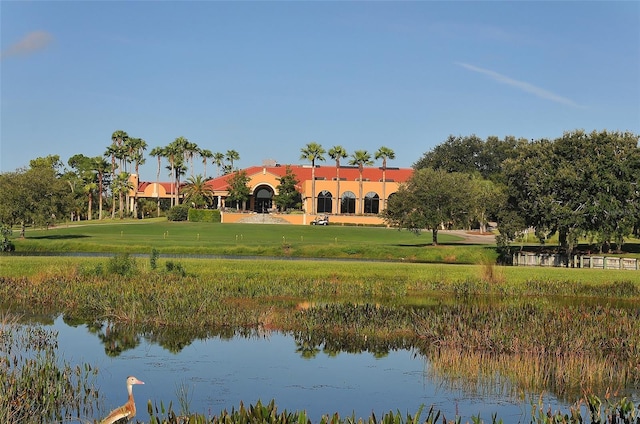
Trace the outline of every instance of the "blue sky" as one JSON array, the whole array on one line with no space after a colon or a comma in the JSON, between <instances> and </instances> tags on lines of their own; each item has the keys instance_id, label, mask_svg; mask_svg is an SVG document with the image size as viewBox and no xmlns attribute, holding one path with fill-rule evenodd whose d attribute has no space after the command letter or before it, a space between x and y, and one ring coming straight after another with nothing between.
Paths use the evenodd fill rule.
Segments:
<instances>
[{"instance_id":1,"label":"blue sky","mask_svg":"<svg viewBox=\"0 0 640 424\"><path fill-rule=\"evenodd\" d=\"M397 156L387 166L409 167L425 153L451 135L508 136L552 139L574 129L631 131L640 134L640 2L538 1L534 2L338 1L297 2L137 1L5 1L0 2L1 46L1 85L0 170L7 172L26 165L35 157L58 154L65 163L72 154L102 155L111 141L112 132L119 129L146 140L150 148L166 145L181 135L213 152L238 151L241 159L234 164L240 167L259 165L267 158L283 164L300 164L300 149L313 140L328 148L342 144L349 153L364 149L373 154L381 145L392 148ZM141 172L142 179L155 180L156 161L150 157Z\"/></svg>"}]
</instances>

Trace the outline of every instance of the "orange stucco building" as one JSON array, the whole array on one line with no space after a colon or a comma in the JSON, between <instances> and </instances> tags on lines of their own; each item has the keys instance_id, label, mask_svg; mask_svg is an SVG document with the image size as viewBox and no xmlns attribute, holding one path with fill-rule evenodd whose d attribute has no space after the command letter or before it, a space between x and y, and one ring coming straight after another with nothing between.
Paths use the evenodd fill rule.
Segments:
<instances>
[{"instance_id":1,"label":"orange stucco building","mask_svg":"<svg viewBox=\"0 0 640 424\"><path fill-rule=\"evenodd\" d=\"M363 168L361 181L358 166L316 166L314 170L310 165L286 165L272 164L272 166L255 166L243 169L249 180L250 197L245 205L233 205L227 204L230 174L207 180L215 195L214 205L223 211L223 222L232 222L242 219L234 215L246 216L246 212L275 214L290 222L298 224L308 224L318 215L329 215L331 223L380 224L382 220L379 215L385 208L387 199L397 191L400 184L407 181L414 171L410 168L395 168L367 167ZM302 214L277 214L273 199L278 193L277 188L280 183L279 179L285 175L289 167L298 181L297 189L302 195ZM134 174L132 180L133 186L137 188L137 198L171 198L174 192L170 183L139 182ZM315 176L315 196L313 192L313 180ZM245 213L238 214L238 210Z\"/></svg>"}]
</instances>

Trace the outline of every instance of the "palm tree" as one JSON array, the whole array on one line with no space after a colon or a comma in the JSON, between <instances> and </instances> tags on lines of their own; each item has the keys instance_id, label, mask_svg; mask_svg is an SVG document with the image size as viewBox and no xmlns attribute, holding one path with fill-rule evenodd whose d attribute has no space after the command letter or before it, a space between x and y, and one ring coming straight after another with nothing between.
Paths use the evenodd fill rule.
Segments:
<instances>
[{"instance_id":1,"label":"palm tree","mask_svg":"<svg viewBox=\"0 0 640 424\"><path fill-rule=\"evenodd\" d=\"M83 187L83 191L87 194L88 198L88 207L87 220L91 220L92 218L92 210L93 198L93 194L97 187L97 185L95 181L85 181L85 183Z\"/></svg>"},{"instance_id":2,"label":"palm tree","mask_svg":"<svg viewBox=\"0 0 640 424\"><path fill-rule=\"evenodd\" d=\"M171 177L174 184L174 200L171 205L179 205L179 177L184 174L185 168L183 160L183 156L185 155L185 150L188 146L189 142L185 137L180 136L175 139L167 148L171 157L170 161L171 165Z\"/></svg>"},{"instance_id":3,"label":"palm tree","mask_svg":"<svg viewBox=\"0 0 640 424\"><path fill-rule=\"evenodd\" d=\"M119 172L116 179L113 183L113 191L118 194L120 199L122 199L122 194L130 191L133 187L129 179L129 172ZM119 204L119 216L122 220L123 216L123 204L121 201Z\"/></svg>"},{"instance_id":4,"label":"palm tree","mask_svg":"<svg viewBox=\"0 0 640 424\"><path fill-rule=\"evenodd\" d=\"M223 169L225 156L222 152L217 152L213 154L213 162L216 166L217 170L217 176L221 176L220 170Z\"/></svg>"},{"instance_id":5,"label":"palm tree","mask_svg":"<svg viewBox=\"0 0 640 424\"><path fill-rule=\"evenodd\" d=\"M104 190L103 187L104 175L108 170L110 165L103 157L97 156L92 159L92 169L96 172L98 183L99 210L98 220L102 220L103 200L103 194Z\"/></svg>"},{"instance_id":6,"label":"palm tree","mask_svg":"<svg viewBox=\"0 0 640 424\"><path fill-rule=\"evenodd\" d=\"M386 208L386 204L387 200L386 195L386 177L387 159L391 159L391 160L395 159L395 154L393 150L385 146L381 146L375 153L375 160L382 159L383 185L382 199L383 203L383 208L387 209Z\"/></svg>"},{"instance_id":7,"label":"palm tree","mask_svg":"<svg viewBox=\"0 0 640 424\"><path fill-rule=\"evenodd\" d=\"M357 165L359 170L359 190L360 214L364 214L363 184L363 170L364 166L369 166L373 165L373 161L371 159L371 155L365 150L356 150L351 157L352 158L349 162L350 165Z\"/></svg>"},{"instance_id":8,"label":"palm tree","mask_svg":"<svg viewBox=\"0 0 640 424\"><path fill-rule=\"evenodd\" d=\"M139 166L145 163L144 152L147 147L146 141L140 138L130 137L126 143L129 163L130 165L132 161L134 165L134 171L139 180ZM133 215L137 217L137 209L138 187L134 187L134 192ZM127 211L129 211L129 205L130 201L128 191L127 193Z\"/></svg>"},{"instance_id":9,"label":"palm tree","mask_svg":"<svg viewBox=\"0 0 640 424\"><path fill-rule=\"evenodd\" d=\"M319 143L315 142L309 142L305 147L301 149L301 154L300 159L307 160L311 162L312 170L312 209L311 213L315 215L316 211L315 190L315 161L325 161L324 155L326 152Z\"/></svg>"},{"instance_id":10,"label":"palm tree","mask_svg":"<svg viewBox=\"0 0 640 424\"><path fill-rule=\"evenodd\" d=\"M199 155L201 156L203 164L204 172L204 178L206 181L207 177L207 160L213 158L213 154L211 150L206 149L202 149L199 151Z\"/></svg>"},{"instance_id":11,"label":"palm tree","mask_svg":"<svg viewBox=\"0 0 640 424\"><path fill-rule=\"evenodd\" d=\"M122 171L126 171L125 163L124 160L126 156L122 149L127 141L129 137L126 131L121 130L117 130L112 133L112 144L118 148L119 154L117 158L121 160L118 168Z\"/></svg>"},{"instance_id":12,"label":"palm tree","mask_svg":"<svg viewBox=\"0 0 640 424\"><path fill-rule=\"evenodd\" d=\"M234 161L240 160L240 156L238 152L234 150L228 150L226 153L225 157L227 161L229 161L230 172L233 172L234 168L233 170Z\"/></svg>"},{"instance_id":13,"label":"palm tree","mask_svg":"<svg viewBox=\"0 0 640 424\"><path fill-rule=\"evenodd\" d=\"M347 151L340 145L333 146L328 152L328 154L336 163L336 197L335 195L336 203L336 214L339 214L340 210L340 201L339 203L340 195L340 176L339 172L340 168L340 160L348 157Z\"/></svg>"},{"instance_id":14,"label":"palm tree","mask_svg":"<svg viewBox=\"0 0 640 424\"><path fill-rule=\"evenodd\" d=\"M167 159L169 163L167 167L170 171L169 175L170 177L170 186L174 189L175 185L173 178L174 178L174 169L176 158L176 149L174 144L171 143L163 149L163 154ZM174 206L174 202L175 200L173 195L171 195L171 206Z\"/></svg>"},{"instance_id":15,"label":"palm tree","mask_svg":"<svg viewBox=\"0 0 640 424\"><path fill-rule=\"evenodd\" d=\"M181 186L180 188L181 182L181 177L187 174L188 166L184 163L184 159L181 157L177 157L176 161L175 161L173 170L174 174L173 177L175 181L175 205L180 204Z\"/></svg>"},{"instance_id":16,"label":"palm tree","mask_svg":"<svg viewBox=\"0 0 640 424\"><path fill-rule=\"evenodd\" d=\"M190 174L192 178L194 175L194 157L198 154L200 150L196 143L191 142L187 142L184 146L184 151L183 153L185 158L185 162L190 162Z\"/></svg>"},{"instance_id":17,"label":"palm tree","mask_svg":"<svg viewBox=\"0 0 640 424\"><path fill-rule=\"evenodd\" d=\"M214 191L206 182L202 175L196 175L188 178L187 183L183 190L185 201L189 201L195 204L196 207L203 206L214 198Z\"/></svg>"},{"instance_id":18,"label":"palm tree","mask_svg":"<svg viewBox=\"0 0 640 424\"><path fill-rule=\"evenodd\" d=\"M115 217L115 197L116 193L113 189L113 186L116 180L116 171L117 167L116 158L118 154L118 148L116 144L111 144L107 149L104 154L105 157L110 157L111 169L111 185L112 205L111 218L114 219Z\"/></svg>"},{"instance_id":19,"label":"palm tree","mask_svg":"<svg viewBox=\"0 0 640 424\"><path fill-rule=\"evenodd\" d=\"M154 147L150 152L150 156L157 157L157 165L156 186L157 208L157 216L160 217L160 211L159 188L159 180L161 164L161 158L165 156L165 149L160 147Z\"/></svg>"},{"instance_id":20,"label":"palm tree","mask_svg":"<svg viewBox=\"0 0 640 424\"><path fill-rule=\"evenodd\" d=\"M145 140L140 138L132 138L130 145L130 157L134 164L134 169L136 174L140 173L139 172L139 166L145 163L144 155L144 151L146 150L148 146Z\"/></svg>"}]
</instances>

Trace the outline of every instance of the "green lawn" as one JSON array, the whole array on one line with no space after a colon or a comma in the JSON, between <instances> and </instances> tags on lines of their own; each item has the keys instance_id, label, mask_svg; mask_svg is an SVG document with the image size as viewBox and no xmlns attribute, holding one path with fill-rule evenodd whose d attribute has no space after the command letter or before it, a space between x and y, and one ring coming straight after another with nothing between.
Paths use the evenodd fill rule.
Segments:
<instances>
[{"instance_id":1,"label":"green lawn","mask_svg":"<svg viewBox=\"0 0 640 424\"><path fill-rule=\"evenodd\" d=\"M198 260L198 255L253 257L249 264L241 265L236 261L229 261L229 266L217 261L216 273L220 273L224 267L275 270L283 268L283 272L298 272L302 268L309 274L318 268L318 275L326 274L326 269L349 270L366 278L372 278L394 270L410 280L464 281L468 279L484 278L483 273L492 272L491 265L496 257L495 245L464 245L459 237L443 233L439 235L440 246L432 246L431 232L426 232L418 236L407 231L375 227L321 226L306 226L263 224L224 224L175 222L159 219L117 221L97 221L68 224L49 229L28 229L23 240L15 230L12 238L18 252L23 254L83 252L109 254L123 253L138 254L147 259L155 248L165 260L182 255L180 259L199 273L206 273L208 265ZM526 267L498 267L499 275L490 278L512 281L573 281L577 282L640 281L640 274L628 271ZM48 257L25 257L6 255L0 258L4 272L13 275L31 275L38 270L70 267L79 258L61 257L53 261ZM285 261L279 264L269 263L268 258L323 258L328 261L297 261L290 265ZM397 267L384 263L364 262L360 265L329 261L347 259L394 261ZM418 268L407 266L414 262L433 265ZM105 259L83 257L87 261Z\"/></svg>"},{"instance_id":2,"label":"green lawn","mask_svg":"<svg viewBox=\"0 0 640 424\"><path fill-rule=\"evenodd\" d=\"M19 238L16 231L12 238L18 252L79 252L150 253L153 248L162 254L266 256L281 257L350 258L425 262L478 263L487 258L495 257L495 245L473 246L458 244L461 238L453 235L439 234L440 247L433 247L431 233L427 232L417 236L411 232L379 227L317 226L278 225L272 224L225 224L173 222L161 218L141 221L127 221L74 224L64 225L49 229L31 229L26 232L24 239Z\"/></svg>"}]
</instances>

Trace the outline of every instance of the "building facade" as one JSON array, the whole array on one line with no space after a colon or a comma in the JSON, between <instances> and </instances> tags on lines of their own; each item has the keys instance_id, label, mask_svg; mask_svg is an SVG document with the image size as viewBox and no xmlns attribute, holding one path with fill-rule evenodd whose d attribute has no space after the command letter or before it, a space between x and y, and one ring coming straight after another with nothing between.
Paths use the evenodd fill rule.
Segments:
<instances>
[{"instance_id":1,"label":"building facade","mask_svg":"<svg viewBox=\"0 0 640 424\"><path fill-rule=\"evenodd\" d=\"M281 179L289 168L299 182L296 187L302 196L302 211L305 216L301 223L306 223L318 215L332 215L342 223L360 223L359 217L370 217L370 221L381 223L379 215L386 207L387 201L398 189L400 184L407 181L413 173L412 168L398 168L364 167L361 172L357 166L317 166L313 168L309 165L283 165L275 164L271 166L255 166L243 169L248 179L250 194L249 200L243 205L227 204L227 197L229 193L229 181L233 174L229 174L208 180L207 184L215 195L214 206L225 213L240 212L267 213L276 214L274 198L277 194ZM134 174L132 180L133 186L137 188L137 193L131 193L130 198L168 199L175 194L171 184L164 182L140 182Z\"/></svg>"}]
</instances>

